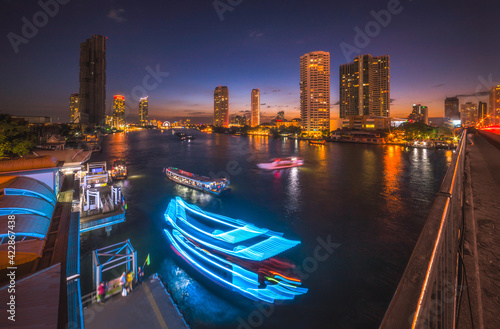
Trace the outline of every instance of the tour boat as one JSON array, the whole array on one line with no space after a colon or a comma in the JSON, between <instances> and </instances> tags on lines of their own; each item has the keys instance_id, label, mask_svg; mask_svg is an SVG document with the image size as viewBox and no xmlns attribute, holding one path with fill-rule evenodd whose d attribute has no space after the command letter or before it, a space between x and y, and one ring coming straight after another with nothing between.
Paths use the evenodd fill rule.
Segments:
<instances>
[{"instance_id":1,"label":"tour boat","mask_svg":"<svg viewBox=\"0 0 500 329\"><path fill-rule=\"evenodd\" d=\"M324 140L309 140L309 144L314 145L323 145L327 142Z\"/></svg>"},{"instance_id":2,"label":"tour boat","mask_svg":"<svg viewBox=\"0 0 500 329\"><path fill-rule=\"evenodd\" d=\"M289 157L285 158L280 158L274 159L270 162L268 163L260 163L256 165L261 169L270 170L274 170L288 168L293 167L302 166L304 163L303 159L299 157Z\"/></svg>"},{"instance_id":3,"label":"tour boat","mask_svg":"<svg viewBox=\"0 0 500 329\"><path fill-rule=\"evenodd\" d=\"M178 169L178 168L169 167L164 169L164 171L167 177L175 182L186 186L192 188L205 192L217 195L221 195L231 191L230 187L229 189L230 181L226 178L212 179L208 177L202 176Z\"/></svg>"},{"instance_id":4,"label":"tour boat","mask_svg":"<svg viewBox=\"0 0 500 329\"><path fill-rule=\"evenodd\" d=\"M301 286L301 279L293 272L294 265L273 257L278 254L299 244L299 241L294 241L283 238L283 234L260 228L240 220L227 217L204 211L197 207L184 202L181 198L177 197L170 202L164 217L169 227L164 230L172 248L190 265L200 273L220 285L254 300L272 303L276 300L290 300L299 295L305 294L308 290Z\"/></svg>"},{"instance_id":5,"label":"tour boat","mask_svg":"<svg viewBox=\"0 0 500 329\"><path fill-rule=\"evenodd\" d=\"M127 168L124 160L115 160L112 166L111 171L111 177L115 180L126 179L128 174L127 172Z\"/></svg>"}]
</instances>

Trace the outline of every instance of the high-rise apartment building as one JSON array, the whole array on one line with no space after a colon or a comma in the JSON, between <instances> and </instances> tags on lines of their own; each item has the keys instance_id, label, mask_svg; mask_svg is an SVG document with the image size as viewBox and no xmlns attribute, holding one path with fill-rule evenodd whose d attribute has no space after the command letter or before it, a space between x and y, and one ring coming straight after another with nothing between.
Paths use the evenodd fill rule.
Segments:
<instances>
[{"instance_id":1,"label":"high-rise apartment building","mask_svg":"<svg viewBox=\"0 0 500 329\"><path fill-rule=\"evenodd\" d=\"M88 123L94 125L105 125L105 119L106 83L106 38L99 35L93 35L91 39L87 39L80 47L80 72L79 76L80 82L80 90L81 122Z\"/></svg>"},{"instance_id":2,"label":"high-rise apartment building","mask_svg":"<svg viewBox=\"0 0 500 329\"><path fill-rule=\"evenodd\" d=\"M316 131L329 130L330 126L330 52L316 51L301 56L300 61L300 110L302 126L305 132L312 132Z\"/></svg>"},{"instance_id":3,"label":"high-rise apartment building","mask_svg":"<svg viewBox=\"0 0 500 329\"><path fill-rule=\"evenodd\" d=\"M251 127L254 127L260 125L260 93L259 89L253 89L251 93Z\"/></svg>"},{"instance_id":4,"label":"high-rise apartment building","mask_svg":"<svg viewBox=\"0 0 500 329\"><path fill-rule=\"evenodd\" d=\"M228 86L219 86L215 88L214 95L214 118L213 125L219 127L229 127L229 103Z\"/></svg>"},{"instance_id":5,"label":"high-rise apartment building","mask_svg":"<svg viewBox=\"0 0 500 329\"><path fill-rule=\"evenodd\" d=\"M500 118L498 118L500 115L500 85L491 88L490 93L490 106L489 113L492 123L496 124L498 123Z\"/></svg>"},{"instance_id":6,"label":"high-rise apartment building","mask_svg":"<svg viewBox=\"0 0 500 329\"><path fill-rule=\"evenodd\" d=\"M484 102L480 101L478 105L478 120L483 120L488 114L488 107L486 102Z\"/></svg>"},{"instance_id":7,"label":"high-rise apartment building","mask_svg":"<svg viewBox=\"0 0 500 329\"><path fill-rule=\"evenodd\" d=\"M375 57L369 54L356 57L353 62L341 65L339 71L340 105L340 118L346 118L349 116L361 116L365 115L390 117L390 56L386 55Z\"/></svg>"},{"instance_id":8,"label":"high-rise apartment building","mask_svg":"<svg viewBox=\"0 0 500 329\"><path fill-rule=\"evenodd\" d=\"M145 97L140 99L139 106L139 121L141 126L143 126L147 125L148 121L148 96Z\"/></svg>"},{"instance_id":9,"label":"high-rise apartment building","mask_svg":"<svg viewBox=\"0 0 500 329\"><path fill-rule=\"evenodd\" d=\"M113 123L114 127L121 127L125 126L125 97L120 95L116 95L114 96L113 109Z\"/></svg>"},{"instance_id":10,"label":"high-rise apartment building","mask_svg":"<svg viewBox=\"0 0 500 329\"><path fill-rule=\"evenodd\" d=\"M80 98L78 93L75 93L70 95L70 123L80 123Z\"/></svg>"},{"instance_id":11,"label":"high-rise apartment building","mask_svg":"<svg viewBox=\"0 0 500 329\"><path fill-rule=\"evenodd\" d=\"M460 110L462 126L468 127L470 126L474 126L477 122L478 108L477 104L471 102L467 102L461 106L461 112Z\"/></svg>"},{"instance_id":12,"label":"high-rise apartment building","mask_svg":"<svg viewBox=\"0 0 500 329\"><path fill-rule=\"evenodd\" d=\"M449 97L445 99L445 117L452 120L460 120L459 101L460 100L456 97Z\"/></svg>"}]
</instances>

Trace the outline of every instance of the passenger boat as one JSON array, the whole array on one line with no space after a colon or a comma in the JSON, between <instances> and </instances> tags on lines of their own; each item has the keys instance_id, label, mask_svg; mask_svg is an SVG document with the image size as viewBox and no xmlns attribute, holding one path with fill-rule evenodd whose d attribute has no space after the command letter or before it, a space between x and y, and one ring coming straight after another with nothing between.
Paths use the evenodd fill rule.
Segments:
<instances>
[{"instance_id":1,"label":"passenger boat","mask_svg":"<svg viewBox=\"0 0 500 329\"><path fill-rule=\"evenodd\" d=\"M324 140L309 140L309 144L314 145L323 145L327 142Z\"/></svg>"},{"instance_id":2,"label":"passenger boat","mask_svg":"<svg viewBox=\"0 0 500 329\"><path fill-rule=\"evenodd\" d=\"M111 177L115 180L126 179L128 175L127 168L124 160L115 160L112 166L111 171Z\"/></svg>"},{"instance_id":3,"label":"passenger boat","mask_svg":"<svg viewBox=\"0 0 500 329\"><path fill-rule=\"evenodd\" d=\"M303 159L299 157L289 157L285 158L280 158L274 159L270 162L268 163L260 163L256 165L261 169L270 170L274 170L288 168L293 167L302 166L304 163Z\"/></svg>"},{"instance_id":4,"label":"passenger boat","mask_svg":"<svg viewBox=\"0 0 500 329\"><path fill-rule=\"evenodd\" d=\"M299 244L299 241L294 241L283 238L283 234L258 227L240 220L227 217L204 211L197 207L184 202L181 198L177 197L170 202L165 214L165 218L169 228L164 230L167 237L173 249L190 265L199 272L218 284L254 300L272 303L276 300L292 300L295 296L307 293L307 288L301 287L301 281L293 271L294 265L273 257Z\"/></svg>"},{"instance_id":5,"label":"passenger boat","mask_svg":"<svg viewBox=\"0 0 500 329\"><path fill-rule=\"evenodd\" d=\"M164 169L164 171L167 177L175 182L186 186L192 188L205 192L217 195L221 195L231 191L229 187L230 183L228 179L224 178L212 179L208 177L202 176L178 169L178 168L169 167Z\"/></svg>"}]
</instances>

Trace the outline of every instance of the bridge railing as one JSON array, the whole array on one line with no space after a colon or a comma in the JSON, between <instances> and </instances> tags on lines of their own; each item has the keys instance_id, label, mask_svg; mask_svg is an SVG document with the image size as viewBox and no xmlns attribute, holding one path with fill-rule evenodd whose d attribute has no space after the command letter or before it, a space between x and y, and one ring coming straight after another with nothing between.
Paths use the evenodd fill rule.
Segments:
<instances>
[{"instance_id":1,"label":"bridge railing","mask_svg":"<svg viewBox=\"0 0 500 329\"><path fill-rule=\"evenodd\" d=\"M381 325L381 329L427 328L440 329L455 328L455 322L457 318L457 298L460 293L457 288L459 272L459 254L462 247L463 219L463 181L466 140L466 132L465 129L430 213L395 294Z\"/></svg>"}]
</instances>

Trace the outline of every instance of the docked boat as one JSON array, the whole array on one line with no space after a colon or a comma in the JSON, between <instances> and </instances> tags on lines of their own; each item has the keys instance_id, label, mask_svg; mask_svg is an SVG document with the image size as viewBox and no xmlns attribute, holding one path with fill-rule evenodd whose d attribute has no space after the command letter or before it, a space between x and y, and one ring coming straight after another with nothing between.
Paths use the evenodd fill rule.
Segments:
<instances>
[{"instance_id":1,"label":"docked boat","mask_svg":"<svg viewBox=\"0 0 500 329\"><path fill-rule=\"evenodd\" d=\"M126 179L128 175L127 168L124 160L115 160L113 164L110 172L111 176L114 180Z\"/></svg>"},{"instance_id":2,"label":"docked boat","mask_svg":"<svg viewBox=\"0 0 500 329\"><path fill-rule=\"evenodd\" d=\"M261 169L269 170L273 170L302 166L304 163L303 159L299 157L288 157L286 158L280 158L274 159L270 162L266 163L260 163L256 165Z\"/></svg>"},{"instance_id":3,"label":"docked boat","mask_svg":"<svg viewBox=\"0 0 500 329\"><path fill-rule=\"evenodd\" d=\"M228 179L224 178L212 179L208 177L195 174L176 168L170 167L164 169L166 176L170 179L179 184L205 192L217 195L221 195L231 191L229 187L230 183Z\"/></svg>"},{"instance_id":4,"label":"docked boat","mask_svg":"<svg viewBox=\"0 0 500 329\"><path fill-rule=\"evenodd\" d=\"M309 140L309 144L314 145L323 145L327 142L324 140Z\"/></svg>"},{"instance_id":5,"label":"docked boat","mask_svg":"<svg viewBox=\"0 0 500 329\"><path fill-rule=\"evenodd\" d=\"M292 300L295 296L307 293L307 288L301 287L301 280L293 271L294 265L276 258L275 256L301 243L283 238L281 233L258 227L240 220L204 211L197 207L184 202L181 198L177 197L170 202L165 215L165 219L169 227L165 233L173 249L190 265L199 272L216 283L252 299L272 303L276 300Z\"/></svg>"}]
</instances>

